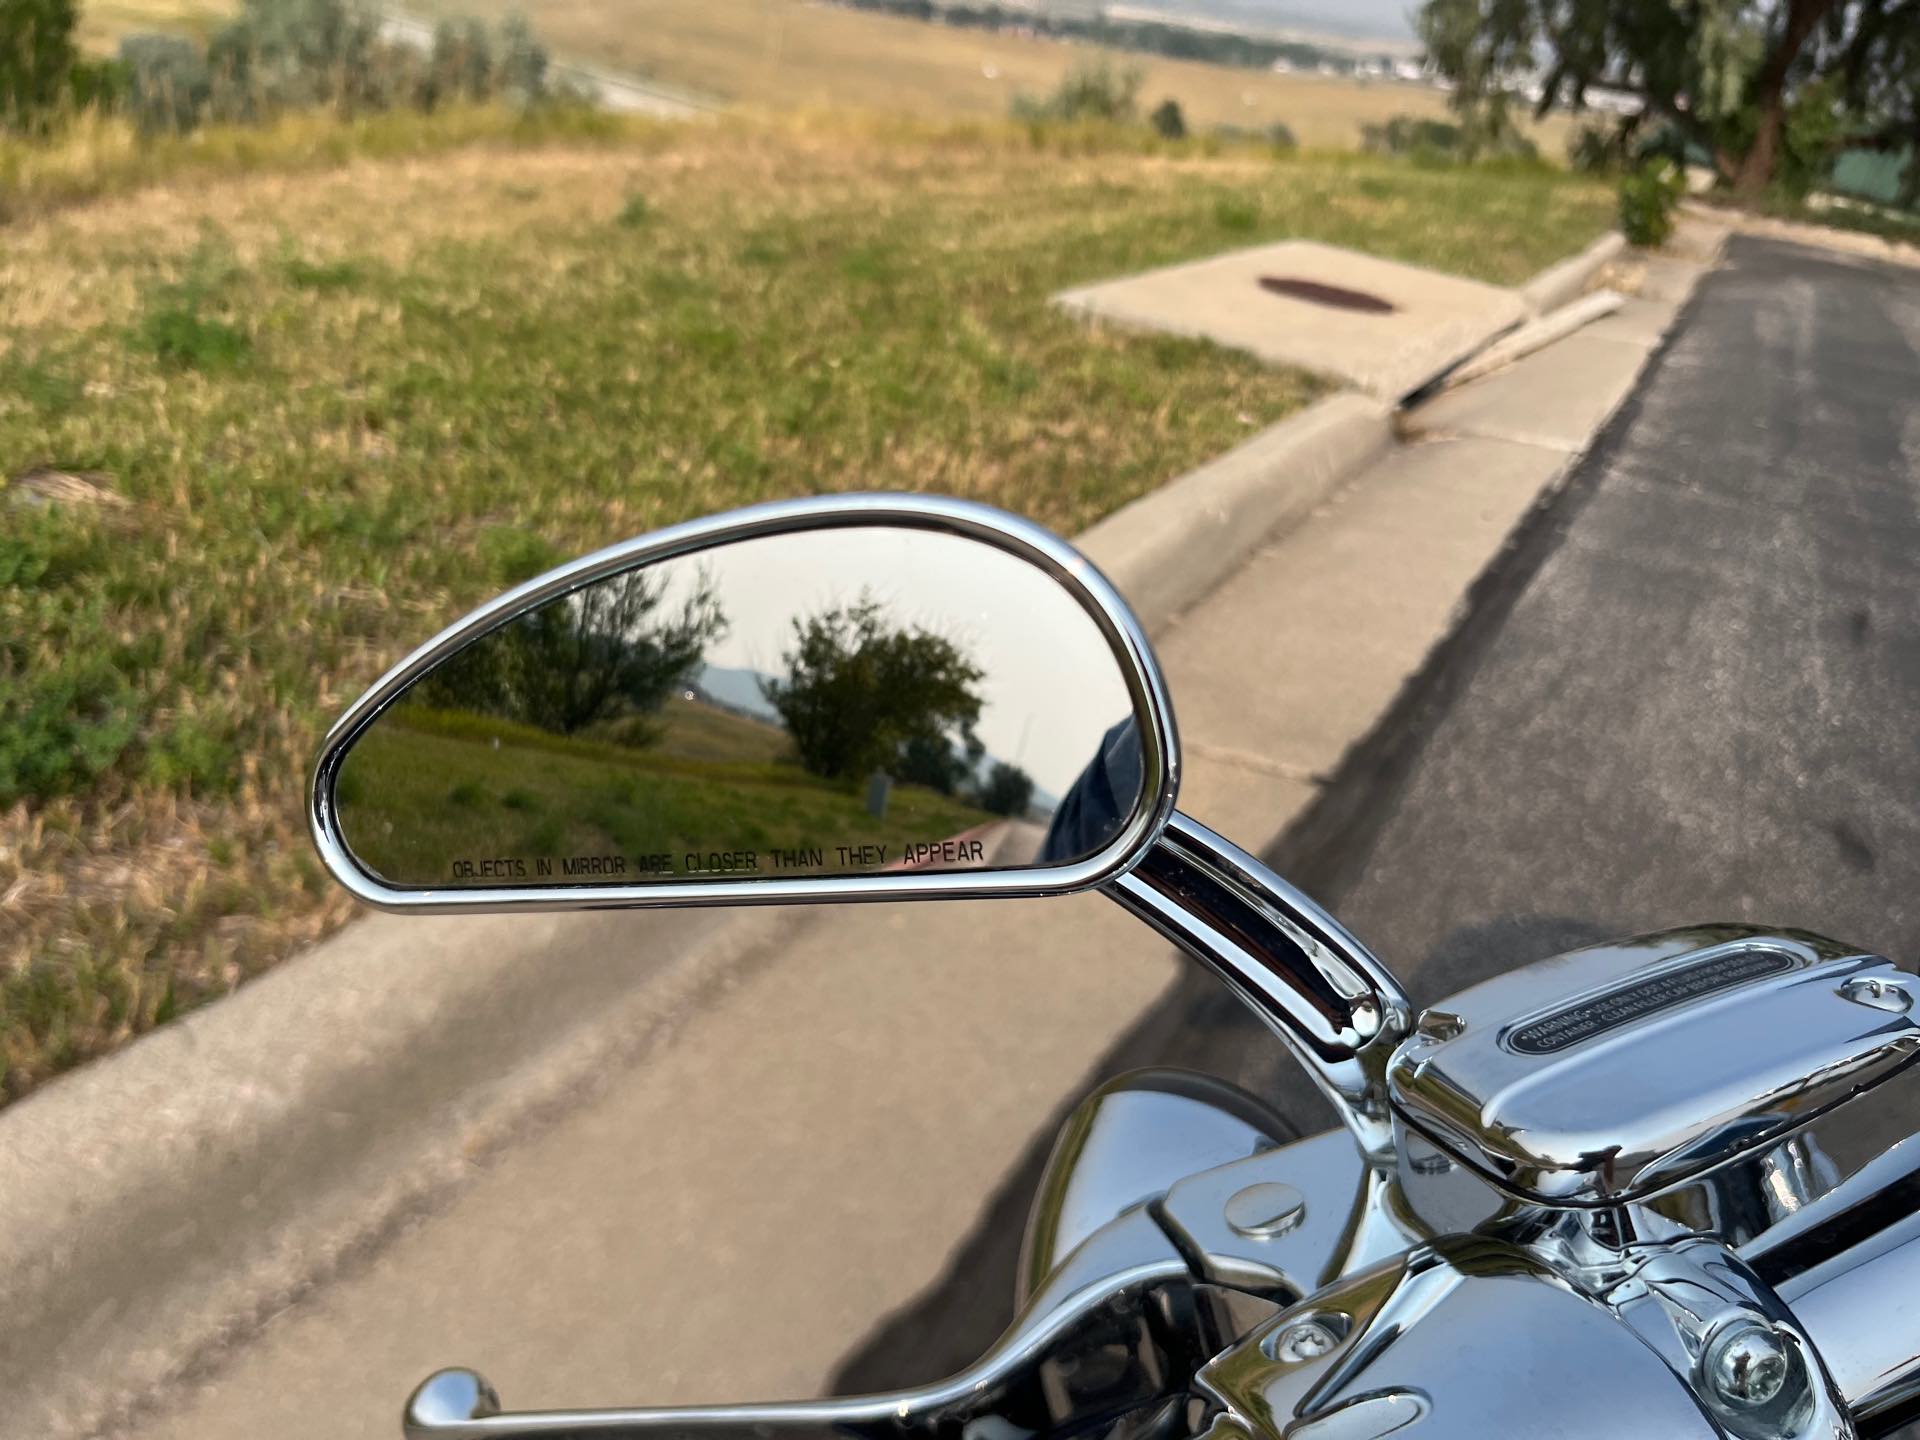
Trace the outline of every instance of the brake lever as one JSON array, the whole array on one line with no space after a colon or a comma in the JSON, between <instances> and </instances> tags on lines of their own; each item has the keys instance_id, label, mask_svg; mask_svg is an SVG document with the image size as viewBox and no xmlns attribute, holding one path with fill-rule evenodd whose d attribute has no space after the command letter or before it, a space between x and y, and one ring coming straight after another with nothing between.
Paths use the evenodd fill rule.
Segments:
<instances>
[{"instance_id":1,"label":"brake lever","mask_svg":"<svg viewBox=\"0 0 1920 1440\"><path fill-rule=\"evenodd\" d=\"M1063 1261L992 1348L973 1365L944 1381L891 1393L800 1402L667 1408L502 1412L498 1395L482 1376L465 1368L436 1371L410 1397L402 1421L407 1440L509 1440L513 1437L594 1437L598 1440L893 1440L908 1436L930 1440L997 1440L1067 1425L1097 1424L1169 1397L1215 1350L1200 1281L1144 1205L1100 1229Z\"/></svg>"}]
</instances>

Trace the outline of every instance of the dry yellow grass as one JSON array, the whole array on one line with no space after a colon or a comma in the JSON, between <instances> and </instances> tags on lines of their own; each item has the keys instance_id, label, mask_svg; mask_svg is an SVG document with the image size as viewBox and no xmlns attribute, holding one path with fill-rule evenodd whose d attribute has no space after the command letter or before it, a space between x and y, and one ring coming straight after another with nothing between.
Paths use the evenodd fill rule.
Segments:
<instances>
[{"instance_id":1,"label":"dry yellow grass","mask_svg":"<svg viewBox=\"0 0 1920 1440\"><path fill-rule=\"evenodd\" d=\"M1175 98L1194 127L1231 125L1259 131L1284 122L1307 148L1354 149L1365 125L1401 114L1446 119L1445 97L1424 86L1174 61L1007 33L949 27L804 0L415 0L410 8L427 15L500 15L520 9L558 54L583 63L636 72L739 104L778 109L856 108L947 117L1006 115L1016 95L1052 92L1071 63L1101 54L1145 71L1144 103ZM99 48L127 29L194 28L232 7L228 0L87 0L85 31ZM1564 152L1568 124L1556 117L1532 131L1544 154L1557 160Z\"/></svg>"},{"instance_id":2,"label":"dry yellow grass","mask_svg":"<svg viewBox=\"0 0 1920 1440\"><path fill-rule=\"evenodd\" d=\"M78 30L79 43L89 54L112 54L122 36L132 32L158 31L207 35L234 12L235 6L228 0L83 0Z\"/></svg>"}]
</instances>

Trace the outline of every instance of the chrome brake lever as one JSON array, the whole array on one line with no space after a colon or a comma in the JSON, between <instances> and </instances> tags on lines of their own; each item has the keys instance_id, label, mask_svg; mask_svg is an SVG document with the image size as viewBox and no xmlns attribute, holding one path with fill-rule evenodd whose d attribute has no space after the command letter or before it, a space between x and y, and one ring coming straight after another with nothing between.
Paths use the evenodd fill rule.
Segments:
<instances>
[{"instance_id":1,"label":"chrome brake lever","mask_svg":"<svg viewBox=\"0 0 1920 1440\"><path fill-rule=\"evenodd\" d=\"M897 1440L901 1437L961 1437L988 1440L1112 1419L1169 1396L1225 1341L1212 1338L1199 1283L1172 1242L1143 1205L1100 1229L1064 1261L985 1356L964 1371L934 1384L887 1394L746 1405L503 1413L494 1389L477 1373L462 1369L440 1370L426 1380L409 1400L402 1420L407 1440L508 1440L512 1437L601 1437L605 1440Z\"/></svg>"}]
</instances>

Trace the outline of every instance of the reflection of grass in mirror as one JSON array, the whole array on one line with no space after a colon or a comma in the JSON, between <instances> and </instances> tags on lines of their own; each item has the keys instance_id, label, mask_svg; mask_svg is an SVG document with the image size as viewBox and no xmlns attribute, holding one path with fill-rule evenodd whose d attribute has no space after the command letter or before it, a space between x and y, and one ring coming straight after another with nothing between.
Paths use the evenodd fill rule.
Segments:
<instances>
[{"instance_id":1,"label":"reflection of grass in mirror","mask_svg":"<svg viewBox=\"0 0 1920 1440\"><path fill-rule=\"evenodd\" d=\"M771 748L786 739L770 726L680 701L665 711L660 742L644 751L582 737L565 737L477 715L414 708L390 713L369 730L343 766L338 793L344 830L357 853L378 872L398 884L449 884L454 860L550 857L669 855L677 872L689 852L819 849L828 872L838 871L834 847L884 843L893 861L905 842L948 838L994 819L974 807L918 786L895 786L884 821L869 816L858 788L819 780ZM625 875L581 877L614 880L646 878L630 870Z\"/></svg>"}]
</instances>

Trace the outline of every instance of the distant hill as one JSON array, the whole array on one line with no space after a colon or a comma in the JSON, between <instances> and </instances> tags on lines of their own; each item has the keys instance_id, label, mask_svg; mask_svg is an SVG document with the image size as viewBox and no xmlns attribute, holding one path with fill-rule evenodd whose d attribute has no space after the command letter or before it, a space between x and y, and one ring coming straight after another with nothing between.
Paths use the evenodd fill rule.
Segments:
<instances>
[{"instance_id":1,"label":"distant hill","mask_svg":"<svg viewBox=\"0 0 1920 1440\"><path fill-rule=\"evenodd\" d=\"M768 678L754 669L705 665L695 685L706 699L724 709L729 709L766 722L780 724L780 718L776 710L765 698L761 683Z\"/></svg>"},{"instance_id":2,"label":"distant hill","mask_svg":"<svg viewBox=\"0 0 1920 1440\"><path fill-rule=\"evenodd\" d=\"M1283 34L1298 39L1359 41L1397 51L1418 49L1410 19L1418 8L1417 0L1160 0L1139 0L1128 8L1153 11L1170 20L1188 19L1220 22Z\"/></svg>"}]
</instances>

